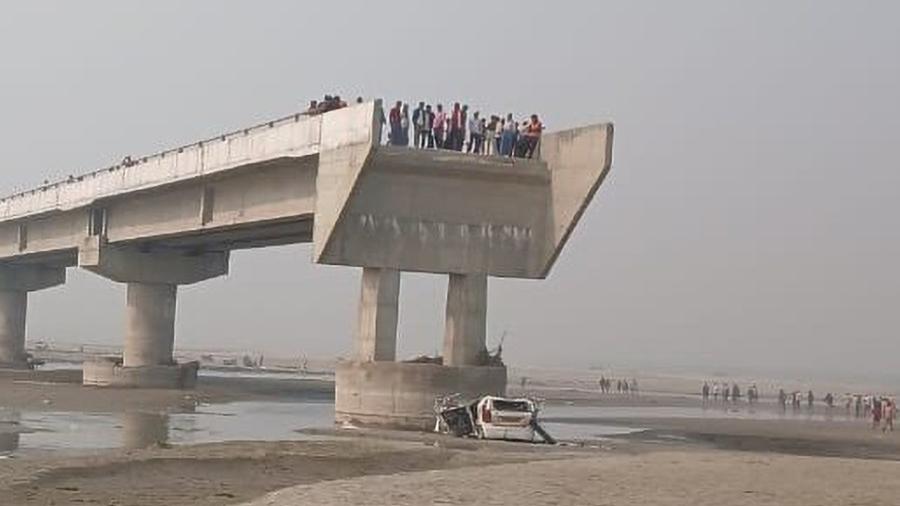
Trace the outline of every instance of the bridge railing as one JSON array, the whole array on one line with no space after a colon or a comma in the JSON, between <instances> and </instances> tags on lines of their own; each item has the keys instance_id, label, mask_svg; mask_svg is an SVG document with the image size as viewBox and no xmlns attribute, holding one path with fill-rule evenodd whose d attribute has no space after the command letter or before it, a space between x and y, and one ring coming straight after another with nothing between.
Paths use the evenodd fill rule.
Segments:
<instances>
[{"instance_id":1,"label":"bridge railing","mask_svg":"<svg viewBox=\"0 0 900 506\"><path fill-rule=\"evenodd\" d=\"M122 173L122 179L142 179L134 176L146 167L156 164L165 159L193 152L199 152L221 143L227 143L239 138L251 138L256 134L277 128L288 124L308 121L318 124L321 120L321 116L308 116L302 112L290 115L195 142L134 159L131 163L122 163L76 176L70 176L66 179L47 184L0 198L0 221L14 218L29 212L34 212L60 203L62 197L85 193L77 188L105 176ZM90 186L105 186L105 184L92 184ZM318 145L318 135L314 143Z\"/></svg>"}]
</instances>

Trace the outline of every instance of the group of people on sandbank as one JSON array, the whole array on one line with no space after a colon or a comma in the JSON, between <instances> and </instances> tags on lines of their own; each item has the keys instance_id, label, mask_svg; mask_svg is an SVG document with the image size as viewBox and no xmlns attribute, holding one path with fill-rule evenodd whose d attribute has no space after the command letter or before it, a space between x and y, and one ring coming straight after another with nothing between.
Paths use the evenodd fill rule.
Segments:
<instances>
[{"instance_id":1,"label":"group of people on sandbank","mask_svg":"<svg viewBox=\"0 0 900 506\"><path fill-rule=\"evenodd\" d=\"M701 394L704 404L710 401L717 402L720 400L725 403L738 403L743 396L740 386L735 382L730 385L726 382L704 382L701 388ZM759 398L759 392L756 384L752 384L747 387L746 394L747 401L751 404L755 404Z\"/></svg>"},{"instance_id":2,"label":"group of people on sandbank","mask_svg":"<svg viewBox=\"0 0 900 506\"><path fill-rule=\"evenodd\" d=\"M637 380L634 378L629 379L615 379L615 393L629 395L638 395L639 390ZM601 393L606 394L613 393L613 386L614 380L611 378L607 378L602 375L598 382Z\"/></svg>"},{"instance_id":3,"label":"group of people on sandbank","mask_svg":"<svg viewBox=\"0 0 900 506\"><path fill-rule=\"evenodd\" d=\"M841 399L847 417L871 419L873 428L885 431L893 431L893 422L897 415L897 408L895 399L886 395L863 394L848 394ZM785 413L789 404L795 414L804 409L804 403L807 412L812 413L817 400L822 403L829 413L838 406L840 401L835 394L828 392L818 399L811 389L806 392L798 391L789 392L782 388L777 393L777 406ZM705 406L708 402L739 403L742 397L741 390L737 383L715 382L706 381L701 388L701 396ZM759 390L755 384L751 384L746 391L747 402L752 405L757 403L759 399Z\"/></svg>"},{"instance_id":4,"label":"group of people on sandbank","mask_svg":"<svg viewBox=\"0 0 900 506\"><path fill-rule=\"evenodd\" d=\"M873 429L877 429L880 427L882 431L893 431L894 421L897 415L897 409L896 400L891 397L883 395L865 394L845 394L844 403L846 414L856 418L871 419Z\"/></svg>"}]
</instances>

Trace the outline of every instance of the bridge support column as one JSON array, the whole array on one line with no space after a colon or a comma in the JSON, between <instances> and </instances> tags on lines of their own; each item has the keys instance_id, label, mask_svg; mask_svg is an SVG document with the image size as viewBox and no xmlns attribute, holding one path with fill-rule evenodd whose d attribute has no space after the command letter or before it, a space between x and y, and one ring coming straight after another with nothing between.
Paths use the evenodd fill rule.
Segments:
<instances>
[{"instance_id":1,"label":"bridge support column","mask_svg":"<svg viewBox=\"0 0 900 506\"><path fill-rule=\"evenodd\" d=\"M156 388L192 388L196 383L198 363L177 364L174 359L175 322L178 285L194 283L228 273L228 252L214 252L190 255L169 251L144 251L108 245L95 238L90 238L79 252L79 265L110 280L127 283L127 305L123 360L88 362L84 364L83 381L85 385L123 387Z\"/></svg>"},{"instance_id":2,"label":"bridge support column","mask_svg":"<svg viewBox=\"0 0 900 506\"><path fill-rule=\"evenodd\" d=\"M358 326L356 340L356 356L360 362L373 362L380 361L393 362L396 358L396 348L400 281L400 272L392 269L364 268L362 276L360 300L358 312Z\"/></svg>"},{"instance_id":3,"label":"bridge support column","mask_svg":"<svg viewBox=\"0 0 900 506\"><path fill-rule=\"evenodd\" d=\"M124 346L123 367L162 366L170 366L175 364L173 354L177 285L171 284L127 283L127 294L126 332Z\"/></svg>"},{"instance_id":4,"label":"bridge support column","mask_svg":"<svg viewBox=\"0 0 900 506\"><path fill-rule=\"evenodd\" d=\"M27 359L25 351L25 329L27 305L27 293L23 291L0 291L0 367L20 368L27 365Z\"/></svg>"},{"instance_id":5,"label":"bridge support column","mask_svg":"<svg viewBox=\"0 0 900 506\"><path fill-rule=\"evenodd\" d=\"M22 369L30 367L25 347L25 336L28 292L56 286L65 282L65 268L26 265L0 265L0 368L9 368Z\"/></svg>"},{"instance_id":6,"label":"bridge support column","mask_svg":"<svg viewBox=\"0 0 900 506\"><path fill-rule=\"evenodd\" d=\"M485 338L487 277L482 274L461 275L452 273L449 278L443 363L423 363L395 362L397 299L399 291L399 273L395 279L391 271L365 269L363 275L356 357L353 361L339 362L336 371L335 400L336 422L344 423L427 430L434 426L434 399L451 394L459 394L464 398L474 398L484 394L501 395L505 393L507 377L505 366L488 366Z\"/></svg>"},{"instance_id":7,"label":"bridge support column","mask_svg":"<svg viewBox=\"0 0 900 506\"><path fill-rule=\"evenodd\" d=\"M483 274L450 274L447 294L443 362L447 366L474 366L485 365L487 361L486 338L487 276Z\"/></svg>"}]
</instances>

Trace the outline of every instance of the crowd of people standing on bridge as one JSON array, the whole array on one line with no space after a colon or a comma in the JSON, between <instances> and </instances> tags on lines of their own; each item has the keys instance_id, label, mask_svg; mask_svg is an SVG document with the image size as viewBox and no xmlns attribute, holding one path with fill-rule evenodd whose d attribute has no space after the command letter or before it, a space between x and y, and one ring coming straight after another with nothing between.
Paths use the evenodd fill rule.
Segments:
<instances>
[{"instance_id":1,"label":"crowd of people standing on bridge","mask_svg":"<svg viewBox=\"0 0 900 506\"><path fill-rule=\"evenodd\" d=\"M447 111L440 103L433 106L422 101L410 113L410 104L397 101L382 120L388 128L388 144L395 146L410 146L421 149L443 149L476 154L526 158L532 158L538 150L544 127L537 114L517 121L511 113L503 117L499 115L482 116L479 111L471 112L467 104L454 103Z\"/></svg>"},{"instance_id":2,"label":"crowd of people standing on bridge","mask_svg":"<svg viewBox=\"0 0 900 506\"><path fill-rule=\"evenodd\" d=\"M386 116L382 113L381 122L388 132L387 144L394 146L411 146L420 149L441 149L492 156L531 158L538 152L544 127L537 113L517 121L511 112L504 117L499 115L482 116L479 111L470 112L469 106L455 102L448 111L439 103L434 106L421 102L410 113L410 105L397 100ZM311 100L305 114L312 116L347 107L347 103L338 95L325 95L322 100ZM362 103L364 98L358 97L355 103Z\"/></svg>"}]
</instances>

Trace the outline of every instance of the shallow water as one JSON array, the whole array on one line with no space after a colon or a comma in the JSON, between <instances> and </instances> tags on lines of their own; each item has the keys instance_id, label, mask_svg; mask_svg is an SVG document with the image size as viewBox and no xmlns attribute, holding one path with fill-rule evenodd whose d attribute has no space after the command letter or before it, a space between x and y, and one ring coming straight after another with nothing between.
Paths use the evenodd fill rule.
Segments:
<instances>
[{"instance_id":1,"label":"shallow water","mask_svg":"<svg viewBox=\"0 0 900 506\"><path fill-rule=\"evenodd\" d=\"M25 455L33 453L66 451L71 452L117 448L142 448L159 444L192 444L233 441L263 441L311 439L297 430L330 427L333 423L333 404L309 402L286 403L270 402L236 402L212 406L201 406L191 413L161 413L139 412L117 413L43 412L0 410L0 455Z\"/></svg>"}]
</instances>

